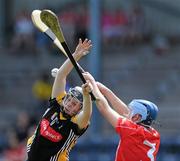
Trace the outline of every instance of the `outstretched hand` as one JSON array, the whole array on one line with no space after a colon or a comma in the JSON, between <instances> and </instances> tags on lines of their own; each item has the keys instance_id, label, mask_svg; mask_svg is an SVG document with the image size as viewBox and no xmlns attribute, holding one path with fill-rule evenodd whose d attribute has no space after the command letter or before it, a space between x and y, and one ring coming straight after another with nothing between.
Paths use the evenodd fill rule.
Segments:
<instances>
[{"instance_id":1,"label":"outstretched hand","mask_svg":"<svg viewBox=\"0 0 180 161\"><path fill-rule=\"evenodd\" d=\"M88 54L92 46L91 40L85 39L83 42L82 39L79 39L79 42L76 48L75 53L76 54L79 56L83 56Z\"/></svg>"}]
</instances>

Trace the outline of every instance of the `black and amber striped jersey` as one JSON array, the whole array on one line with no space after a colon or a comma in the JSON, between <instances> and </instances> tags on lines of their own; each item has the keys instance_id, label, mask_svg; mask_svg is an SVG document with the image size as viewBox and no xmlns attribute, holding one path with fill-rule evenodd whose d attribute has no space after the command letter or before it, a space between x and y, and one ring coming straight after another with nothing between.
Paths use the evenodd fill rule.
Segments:
<instances>
[{"instance_id":1,"label":"black and amber striped jersey","mask_svg":"<svg viewBox=\"0 0 180 161\"><path fill-rule=\"evenodd\" d=\"M85 129L80 130L77 125L76 122L76 117L70 118L68 119L64 117L63 116L60 104L58 103L56 99L52 99L51 98L49 107L44 114L37 127L35 131L33 136L29 138L27 145L28 160L26 161L68 161L69 159L69 153L71 149L75 144L78 138L85 132L87 128Z\"/></svg>"}]
</instances>

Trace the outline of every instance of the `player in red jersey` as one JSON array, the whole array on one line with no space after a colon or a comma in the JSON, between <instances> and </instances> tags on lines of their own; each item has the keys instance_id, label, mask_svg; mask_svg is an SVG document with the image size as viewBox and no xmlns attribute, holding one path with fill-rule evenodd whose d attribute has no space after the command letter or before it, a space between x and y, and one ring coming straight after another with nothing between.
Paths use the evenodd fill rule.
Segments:
<instances>
[{"instance_id":1,"label":"player in red jersey","mask_svg":"<svg viewBox=\"0 0 180 161\"><path fill-rule=\"evenodd\" d=\"M136 99L132 100L128 106L120 99L109 89L101 83L97 83L92 76L88 73L84 73L84 77L92 83L93 87L93 92L97 99L96 104L99 110L102 114L110 123L116 130L117 134L121 137L116 153L116 161L155 161L158 151L160 143L160 135L155 129L151 127L152 122L156 119L158 111L158 107L153 103L149 101L140 99ZM110 106L108 102L112 105L113 109Z\"/></svg>"}]
</instances>

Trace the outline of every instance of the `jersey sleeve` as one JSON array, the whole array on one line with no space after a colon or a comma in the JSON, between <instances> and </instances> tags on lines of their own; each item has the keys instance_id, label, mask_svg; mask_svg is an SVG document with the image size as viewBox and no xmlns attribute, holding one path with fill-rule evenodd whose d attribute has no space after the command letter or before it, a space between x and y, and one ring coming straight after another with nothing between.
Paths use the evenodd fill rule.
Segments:
<instances>
[{"instance_id":1,"label":"jersey sleeve","mask_svg":"<svg viewBox=\"0 0 180 161\"><path fill-rule=\"evenodd\" d=\"M62 101L65 96L66 96L66 92L64 92L60 93L56 98L50 98L49 102L51 107L52 106L55 104L58 104L59 105Z\"/></svg>"},{"instance_id":2,"label":"jersey sleeve","mask_svg":"<svg viewBox=\"0 0 180 161\"><path fill-rule=\"evenodd\" d=\"M84 128L83 129L79 129L78 125L76 124L75 123L74 129L75 133L80 136L85 133L86 129L87 130L89 126L89 124Z\"/></svg>"},{"instance_id":3,"label":"jersey sleeve","mask_svg":"<svg viewBox=\"0 0 180 161\"><path fill-rule=\"evenodd\" d=\"M55 107L59 106L63 99L66 95L66 92L64 92L60 93L56 98L50 98L49 103L49 109L53 108L51 107Z\"/></svg>"},{"instance_id":4,"label":"jersey sleeve","mask_svg":"<svg viewBox=\"0 0 180 161\"><path fill-rule=\"evenodd\" d=\"M119 118L117 124L116 129L115 129L117 133L121 135L121 137L122 137L129 134L133 131L136 130L137 126L137 125L130 120L126 118Z\"/></svg>"},{"instance_id":5,"label":"jersey sleeve","mask_svg":"<svg viewBox=\"0 0 180 161\"><path fill-rule=\"evenodd\" d=\"M71 122L73 122L75 126L75 130L76 134L81 135L86 131L90 124L90 123L84 128L83 129L79 129L78 125L77 124L77 116L76 116L72 118L71 117Z\"/></svg>"},{"instance_id":6,"label":"jersey sleeve","mask_svg":"<svg viewBox=\"0 0 180 161\"><path fill-rule=\"evenodd\" d=\"M60 103L61 103L63 99L66 95L66 92L65 91L61 93L56 97L57 102Z\"/></svg>"}]
</instances>

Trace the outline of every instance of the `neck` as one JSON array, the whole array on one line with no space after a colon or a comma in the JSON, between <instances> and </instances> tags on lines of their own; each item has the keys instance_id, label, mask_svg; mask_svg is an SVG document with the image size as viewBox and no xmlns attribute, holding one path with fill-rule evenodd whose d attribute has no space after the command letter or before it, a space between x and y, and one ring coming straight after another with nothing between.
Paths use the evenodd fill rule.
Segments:
<instances>
[{"instance_id":1,"label":"neck","mask_svg":"<svg viewBox=\"0 0 180 161\"><path fill-rule=\"evenodd\" d=\"M63 117L68 118L66 119L71 119L71 116L67 114L63 111L63 113L62 111Z\"/></svg>"},{"instance_id":2,"label":"neck","mask_svg":"<svg viewBox=\"0 0 180 161\"><path fill-rule=\"evenodd\" d=\"M140 122L141 123L136 123L148 129L152 127L149 125L144 124Z\"/></svg>"}]
</instances>

